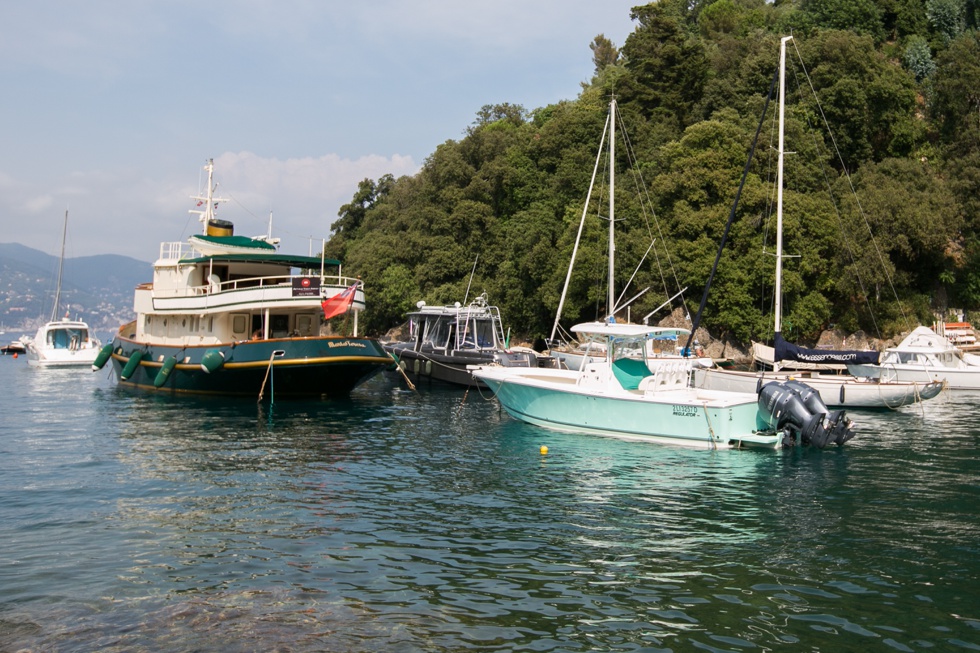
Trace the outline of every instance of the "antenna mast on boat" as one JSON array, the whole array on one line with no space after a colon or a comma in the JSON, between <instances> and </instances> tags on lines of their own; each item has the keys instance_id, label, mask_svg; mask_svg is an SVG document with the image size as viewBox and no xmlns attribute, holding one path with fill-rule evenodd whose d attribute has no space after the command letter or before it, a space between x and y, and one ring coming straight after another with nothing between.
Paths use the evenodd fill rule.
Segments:
<instances>
[{"instance_id":1,"label":"antenna mast on boat","mask_svg":"<svg viewBox=\"0 0 980 653\"><path fill-rule=\"evenodd\" d=\"M199 215L199 221L203 223L202 233L207 235L209 222L215 217L214 211L218 203L227 202L227 198L214 197L214 190L217 188L213 181L213 159L209 159L203 169L208 172L207 191L205 196L191 196L191 199L198 200L198 206L204 206L204 210L194 209L190 209L190 213ZM270 237L271 235L271 214L270 216Z\"/></svg>"},{"instance_id":2,"label":"antenna mast on boat","mask_svg":"<svg viewBox=\"0 0 980 653\"><path fill-rule=\"evenodd\" d=\"M464 298L464 305L467 304L468 298L468 293L469 293L479 256L478 257L478 253L475 259L474 263L468 283L468 284Z\"/></svg>"},{"instance_id":3,"label":"antenna mast on boat","mask_svg":"<svg viewBox=\"0 0 980 653\"><path fill-rule=\"evenodd\" d=\"M68 213L68 209L66 206L61 251L59 262L59 268L56 291L50 322L54 322L58 317L60 302L60 297L63 275L63 268L65 252L65 244L67 231Z\"/></svg>"}]
</instances>

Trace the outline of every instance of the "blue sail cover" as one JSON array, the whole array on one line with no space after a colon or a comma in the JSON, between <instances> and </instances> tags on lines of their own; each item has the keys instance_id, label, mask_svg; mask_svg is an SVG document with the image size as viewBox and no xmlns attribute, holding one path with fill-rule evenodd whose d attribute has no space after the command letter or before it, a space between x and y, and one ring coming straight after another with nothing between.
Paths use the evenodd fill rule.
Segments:
<instances>
[{"instance_id":1,"label":"blue sail cover","mask_svg":"<svg viewBox=\"0 0 980 653\"><path fill-rule=\"evenodd\" d=\"M787 342L782 338L781 333L776 332L774 340L774 361L791 361L821 364L877 364L879 360L879 352L873 351L849 350L834 350L812 349L800 347Z\"/></svg>"}]
</instances>

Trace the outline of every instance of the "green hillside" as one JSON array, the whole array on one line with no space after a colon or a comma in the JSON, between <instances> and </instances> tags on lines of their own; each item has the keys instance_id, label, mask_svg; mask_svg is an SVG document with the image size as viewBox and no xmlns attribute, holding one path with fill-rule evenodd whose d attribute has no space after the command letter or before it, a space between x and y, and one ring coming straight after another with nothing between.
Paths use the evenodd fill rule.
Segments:
<instances>
[{"instance_id":1,"label":"green hillside","mask_svg":"<svg viewBox=\"0 0 980 653\"><path fill-rule=\"evenodd\" d=\"M696 310L777 68L779 39L790 33L787 79L787 156L784 198L786 254L784 278L784 332L788 338L809 339L830 326L886 338L951 307L980 308L980 35L980 0L809 0L771 3L760 0L663 0L633 9L634 30L620 47L599 34L591 43L596 69L574 100L530 110L509 103L483 107L463 138L442 143L414 177L366 179L334 224L326 253L345 261L345 271L362 276L371 295L367 329L378 334L403 321L403 316L420 298L430 304L462 301L476 260L470 295L486 291L517 335L530 338L548 334L557 309L611 97L615 94L632 147L617 149L617 166L625 171L634 156L638 175L617 175L617 286L628 297L650 287L629 309L634 321L686 286L686 307ZM769 108L732 231L708 300L704 323L713 333L744 341L771 337L774 260L775 101ZM588 218L562 319L565 325L602 316L606 301L606 222ZM593 195L593 217L603 200Z\"/></svg>"}]
</instances>

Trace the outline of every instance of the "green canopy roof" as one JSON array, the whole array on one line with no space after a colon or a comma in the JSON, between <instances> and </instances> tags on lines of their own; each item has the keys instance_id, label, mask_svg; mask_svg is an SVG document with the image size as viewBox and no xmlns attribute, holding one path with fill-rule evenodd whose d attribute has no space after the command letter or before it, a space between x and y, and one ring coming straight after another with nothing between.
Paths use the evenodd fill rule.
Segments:
<instances>
[{"instance_id":1,"label":"green canopy roof","mask_svg":"<svg viewBox=\"0 0 980 653\"><path fill-rule=\"evenodd\" d=\"M197 264L211 261L216 262L250 262L287 265L292 267L316 269L320 268L322 264L328 266L340 266L340 261L332 259L323 259L316 257L282 254L274 250L268 251L258 251L254 253L232 254L219 254L208 256L181 259L181 263Z\"/></svg>"},{"instance_id":2,"label":"green canopy roof","mask_svg":"<svg viewBox=\"0 0 980 653\"><path fill-rule=\"evenodd\" d=\"M258 249L273 250L277 248L272 244L259 239L250 238L245 236L216 236L199 234L192 237L195 239L220 245L230 245L240 247L246 247Z\"/></svg>"}]
</instances>

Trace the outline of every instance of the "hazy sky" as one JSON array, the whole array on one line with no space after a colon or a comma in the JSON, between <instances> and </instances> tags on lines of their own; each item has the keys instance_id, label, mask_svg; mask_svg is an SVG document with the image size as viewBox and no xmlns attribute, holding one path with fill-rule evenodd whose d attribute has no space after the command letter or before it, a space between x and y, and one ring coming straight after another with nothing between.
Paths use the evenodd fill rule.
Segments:
<instances>
[{"instance_id":1,"label":"hazy sky","mask_svg":"<svg viewBox=\"0 0 980 653\"><path fill-rule=\"evenodd\" d=\"M340 206L350 201L360 179L414 173L441 142L460 139L483 105L507 102L533 109L575 96L594 71L589 43L601 32L620 47L634 27L628 15L638 0L360 0L141 0L113 1L34 0L5 3L0 12L0 224L0 242L16 242L57 255L65 209L69 209L68 257L117 252L150 262L157 256L160 241L184 240L201 228L190 213L206 160L213 157L220 194L233 200L219 208L219 217L233 221L240 235L265 234L270 212L285 253L307 253L311 237L325 239Z\"/></svg>"}]
</instances>

